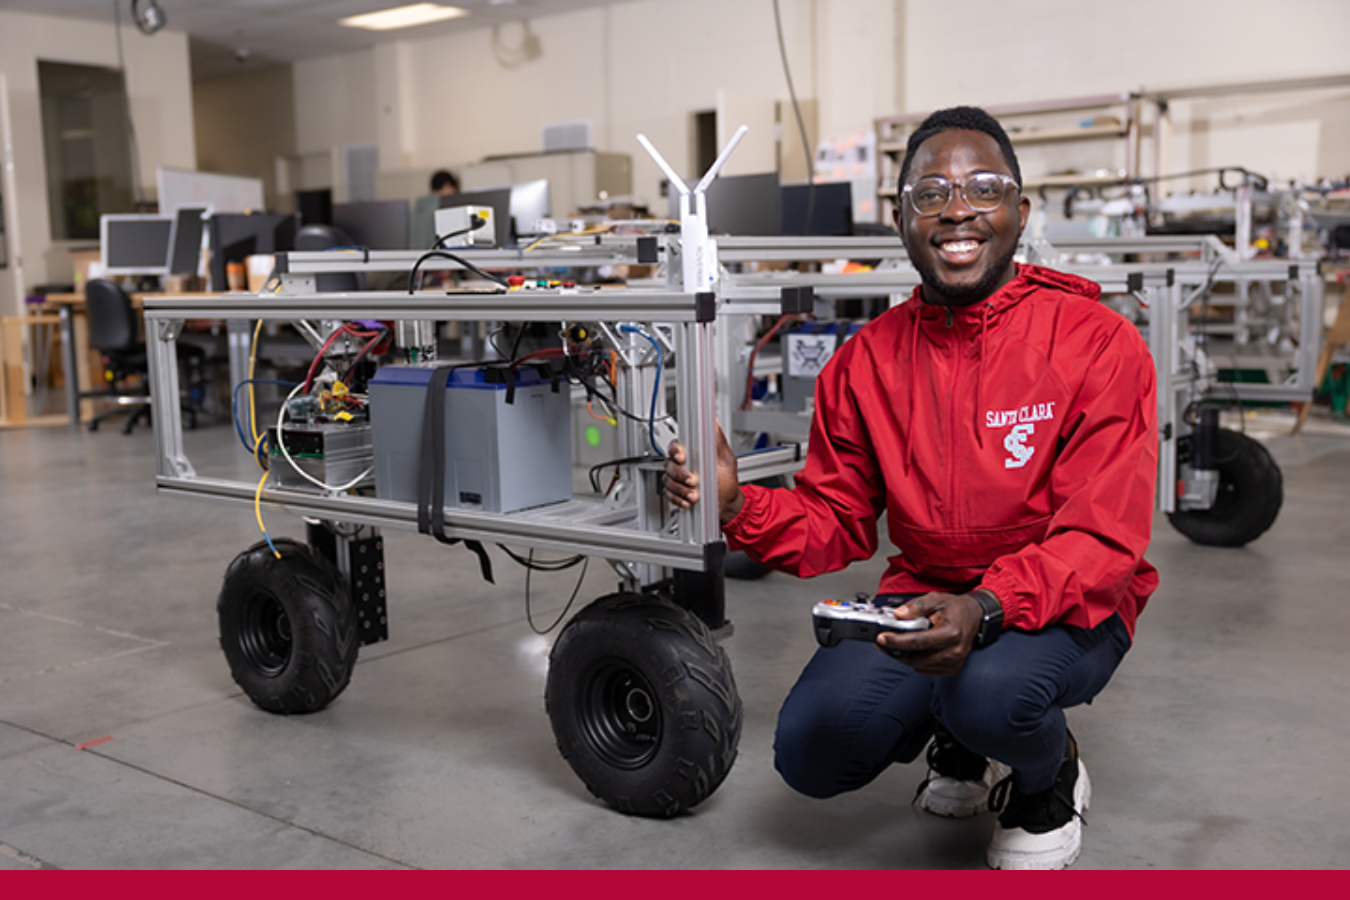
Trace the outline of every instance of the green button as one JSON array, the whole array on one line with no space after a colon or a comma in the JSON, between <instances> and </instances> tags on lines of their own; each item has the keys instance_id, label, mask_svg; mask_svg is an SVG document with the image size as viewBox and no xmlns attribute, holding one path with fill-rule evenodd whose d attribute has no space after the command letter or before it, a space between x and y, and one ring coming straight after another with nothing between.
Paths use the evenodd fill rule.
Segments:
<instances>
[{"instance_id":1,"label":"green button","mask_svg":"<svg viewBox=\"0 0 1350 900\"><path fill-rule=\"evenodd\" d=\"M600 431L597 426L591 425L587 425L585 432L585 438L588 445L593 448L599 448L602 437Z\"/></svg>"}]
</instances>

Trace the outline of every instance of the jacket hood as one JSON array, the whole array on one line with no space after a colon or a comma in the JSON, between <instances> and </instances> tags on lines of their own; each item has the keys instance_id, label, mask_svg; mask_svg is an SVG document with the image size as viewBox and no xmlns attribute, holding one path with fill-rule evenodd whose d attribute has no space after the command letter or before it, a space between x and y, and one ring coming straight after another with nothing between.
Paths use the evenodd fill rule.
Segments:
<instances>
[{"instance_id":1,"label":"jacket hood","mask_svg":"<svg viewBox=\"0 0 1350 900\"><path fill-rule=\"evenodd\" d=\"M1102 292L1099 284L1076 275L1034 265L1018 265L1018 281L1024 277L1029 283L1063 291L1067 293L1077 294L1094 301L1099 300Z\"/></svg>"}]
</instances>

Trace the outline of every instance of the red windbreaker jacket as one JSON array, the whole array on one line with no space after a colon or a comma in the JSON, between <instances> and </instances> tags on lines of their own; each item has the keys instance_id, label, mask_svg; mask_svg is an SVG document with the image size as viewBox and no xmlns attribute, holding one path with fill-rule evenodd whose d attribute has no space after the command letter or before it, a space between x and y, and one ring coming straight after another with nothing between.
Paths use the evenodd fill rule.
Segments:
<instances>
[{"instance_id":1,"label":"red windbreaker jacket","mask_svg":"<svg viewBox=\"0 0 1350 900\"><path fill-rule=\"evenodd\" d=\"M840 569L877 552L877 519L886 512L888 535L900 553L891 558L878 592L965 592L981 585L999 596L1007 627L1031 631L1056 623L1092 628L1118 611L1132 637L1137 616L1158 584L1157 571L1142 557L1150 538L1157 460L1155 374L1149 350L1133 324L1098 302L1101 289L1083 278L1033 266L1019 266L1017 276L985 302L951 309L923 304L919 292L864 327L835 354L818 378L808 457L792 491L746 485L744 509L723 529L730 545L779 570L806 577Z\"/></svg>"}]
</instances>

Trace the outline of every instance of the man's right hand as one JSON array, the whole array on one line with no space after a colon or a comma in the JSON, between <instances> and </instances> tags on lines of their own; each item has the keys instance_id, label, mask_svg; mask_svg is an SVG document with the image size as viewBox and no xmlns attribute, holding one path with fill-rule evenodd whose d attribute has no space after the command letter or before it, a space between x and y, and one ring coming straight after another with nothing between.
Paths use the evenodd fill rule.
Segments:
<instances>
[{"instance_id":1,"label":"man's right hand","mask_svg":"<svg viewBox=\"0 0 1350 900\"><path fill-rule=\"evenodd\" d=\"M717 459L719 518L722 525L728 524L740 511L744 503L744 497L739 484L736 458L719 426L718 433ZM687 509L699 500L698 479L686 466L687 456L684 447L676 441L672 441L668 449L665 465L664 492L668 500L677 507Z\"/></svg>"}]
</instances>

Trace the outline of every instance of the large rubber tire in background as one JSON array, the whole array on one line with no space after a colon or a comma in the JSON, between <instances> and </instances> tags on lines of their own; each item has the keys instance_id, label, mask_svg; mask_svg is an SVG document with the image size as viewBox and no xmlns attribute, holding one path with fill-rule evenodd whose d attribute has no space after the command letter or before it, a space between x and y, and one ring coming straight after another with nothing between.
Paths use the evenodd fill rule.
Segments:
<instances>
[{"instance_id":1,"label":"large rubber tire in background","mask_svg":"<svg viewBox=\"0 0 1350 900\"><path fill-rule=\"evenodd\" d=\"M1215 433L1215 458L1220 477L1214 505L1207 510L1185 510L1169 514L1169 520L1176 529L1196 544L1230 547L1243 546L1263 534L1276 520L1283 501L1282 473L1264 445L1244 434L1219 428ZM1178 462L1189 462L1191 449L1188 435L1179 439L1178 446Z\"/></svg>"},{"instance_id":2,"label":"large rubber tire in background","mask_svg":"<svg viewBox=\"0 0 1350 900\"><path fill-rule=\"evenodd\" d=\"M237 555L228 568L218 600L220 642L235 681L260 709L279 714L310 713L325 708L347 687L359 649L356 611L338 567L310 547L288 539L275 540L279 560L264 541Z\"/></svg>"},{"instance_id":3,"label":"large rubber tire in background","mask_svg":"<svg viewBox=\"0 0 1350 900\"><path fill-rule=\"evenodd\" d=\"M700 803L714 792L730 771L736 756L742 722L742 707L726 654L701 620L662 597L622 592L599 599L578 614L562 631L551 652L546 694L546 706L559 750L591 793L619 811L639 816L671 817Z\"/></svg>"},{"instance_id":4,"label":"large rubber tire in background","mask_svg":"<svg viewBox=\"0 0 1350 900\"><path fill-rule=\"evenodd\" d=\"M762 579L774 570L752 559L744 550L732 550L727 552L724 561L724 573L726 578L745 581Z\"/></svg>"}]
</instances>

